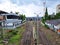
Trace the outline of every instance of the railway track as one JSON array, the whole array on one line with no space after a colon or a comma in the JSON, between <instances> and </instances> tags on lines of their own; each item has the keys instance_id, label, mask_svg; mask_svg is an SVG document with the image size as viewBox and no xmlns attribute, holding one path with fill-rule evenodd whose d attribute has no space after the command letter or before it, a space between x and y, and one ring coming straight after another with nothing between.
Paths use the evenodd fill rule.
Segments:
<instances>
[{"instance_id":1,"label":"railway track","mask_svg":"<svg viewBox=\"0 0 60 45\"><path fill-rule=\"evenodd\" d=\"M36 25L36 22L33 22L33 23L30 22L28 21L28 22L26 22L26 30L25 33L23 34L23 37L21 41L21 44L20 45L52 45L52 43L47 39L46 35L44 34L44 32L42 32L42 30L40 29L40 22L38 21L38 30L37 30L37 27L36 27L37 25ZM36 37L37 39L35 40L33 39L33 25L34 25L37 35L37 37ZM34 23L34 24L33 24Z\"/></svg>"},{"instance_id":2,"label":"railway track","mask_svg":"<svg viewBox=\"0 0 60 45\"><path fill-rule=\"evenodd\" d=\"M38 32L40 40L40 43L44 45L53 45L51 43L46 37L43 32L39 30Z\"/></svg>"},{"instance_id":3,"label":"railway track","mask_svg":"<svg viewBox=\"0 0 60 45\"><path fill-rule=\"evenodd\" d=\"M26 23L26 30L21 41L21 45L33 45L32 42L33 36L32 29L33 31L31 23L27 22Z\"/></svg>"},{"instance_id":4,"label":"railway track","mask_svg":"<svg viewBox=\"0 0 60 45\"><path fill-rule=\"evenodd\" d=\"M44 31L43 33L42 30L40 28L40 22L38 22L38 30L37 30L39 37L40 42L39 43L43 45L51 45L53 44L49 41L51 40L48 40L45 34L44 35Z\"/></svg>"}]
</instances>

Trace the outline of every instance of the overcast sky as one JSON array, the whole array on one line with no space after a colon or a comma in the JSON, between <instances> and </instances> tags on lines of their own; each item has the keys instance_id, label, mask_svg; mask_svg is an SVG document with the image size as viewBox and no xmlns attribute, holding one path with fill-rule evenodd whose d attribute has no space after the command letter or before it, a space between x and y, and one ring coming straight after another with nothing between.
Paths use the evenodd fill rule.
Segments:
<instances>
[{"instance_id":1,"label":"overcast sky","mask_svg":"<svg viewBox=\"0 0 60 45\"><path fill-rule=\"evenodd\" d=\"M40 15L38 16L43 16L44 12L43 14L44 10L43 9L43 4L44 0L0 0L0 10L2 10L8 12L12 12L10 11L15 12L20 12L21 14L25 14L27 18L28 17L34 16L32 17L37 16L33 13L36 13ZM56 5L60 3L60 0L46 0L46 5L48 8L48 13L51 14L54 12L56 12Z\"/></svg>"}]
</instances>

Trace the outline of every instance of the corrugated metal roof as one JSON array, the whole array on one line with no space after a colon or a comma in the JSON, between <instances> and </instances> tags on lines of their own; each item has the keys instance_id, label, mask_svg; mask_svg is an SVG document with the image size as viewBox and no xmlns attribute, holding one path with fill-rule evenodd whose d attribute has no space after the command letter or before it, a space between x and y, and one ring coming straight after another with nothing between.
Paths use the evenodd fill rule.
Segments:
<instances>
[{"instance_id":1,"label":"corrugated metal roof","mask_svg":"<svg viewBox=\"0 0 60 45\"><path fill-rule=\"evenodd\" d=\"M46 22L51 24L56 25L60 24L60 19L55 19L57 20L47 20Z\"/></svg>"},{"instance_id":2,"label":"corrugated metal roof","mask_svg":"<svg viewBox=\"0 0 60 45\"><path fill-rule=\"evenodd\" d=\"M14 15L18 16L19 15L12 13L8 13L10 14L0 14L3 15Z\"/></svg>"},{"instance_id":3,"label":"corrugated metal roof","mask_svg":"<svg viewBox=\"0 0 60 45\"><path fill-rule=\"evenodd\" d=\"M1 10L0 9L0 14L7 14L9 13Z\"/></svg>"}]
</instances>

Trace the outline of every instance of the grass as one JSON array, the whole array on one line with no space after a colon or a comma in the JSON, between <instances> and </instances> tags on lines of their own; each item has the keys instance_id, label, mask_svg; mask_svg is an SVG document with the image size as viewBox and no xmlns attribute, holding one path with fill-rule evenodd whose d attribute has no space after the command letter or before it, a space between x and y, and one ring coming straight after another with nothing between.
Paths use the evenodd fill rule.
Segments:
<instances>
[{"instance_id":1,"label":"grass","mask_svg":"<svg viewBox=\"0 0 60 45\"><path fill-rule=\"evenodd\" d=\"M10 45L16 44L14 45L19 45L19 43L22 37L22 34L25 30L24 26L20 27L15 28L17 29L11 29L15 32L16 31L18 31L17 34L13 35L9 40L9 45L12 44ZM8 33L6 33L5 32L4 37L6 37L13 34L12 32ZM9 30L5 30L4 32L8 31ZM0 43L0 45L4 45L1 43ZM0 42L2 41L0 38ZM0 30L2 30L1 28Z\"/></svg>"},{"instance_id":2,"label":"grass","mask_svg":"<svg viewBox=\"0 0 60 45\"><path fill-rule=\"evenodd\" d=\"M1 43L2 42L2 38L1 40L0 38L0 45L4 45Z\"/></svg>"},{"instance_id":3,"label":"grass","mask_svg":"<svg viewBox=\"0 0 60 45\"><path fill-rule=\"evenodd\" d=\"M4 45L2 44L0 44L0 45Z\"/></svg>"},{"instance_id":4,"label":"grass","mask_svg":"<svg viewBox=\"0 0 60 45\"><path fill-rule=\"evenodd\" d=\"M14 45L18 45L22 37L22 33L23 33L25 29L23 27L19 27L14 30L18 30L18 31L17 35L14 35L14 36L10 38L9 43L17 43Z\"/></svg>"}]
</instances>

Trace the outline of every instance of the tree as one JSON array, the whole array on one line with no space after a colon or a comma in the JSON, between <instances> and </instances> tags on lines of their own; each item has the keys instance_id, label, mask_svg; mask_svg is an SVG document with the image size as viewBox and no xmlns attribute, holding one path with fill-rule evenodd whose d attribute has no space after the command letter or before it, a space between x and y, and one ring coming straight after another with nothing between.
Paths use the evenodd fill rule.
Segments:
<instances>
[{"instance_id":1,"label":"tree","mask_svg":"<svg viewBox=\"0 0 60 45\"><path fill-rule=\"evenodd\" d=\"M22 18L22 21L24 21L26 17L25 15L21 14L19 16L21 20Z\"/></svg>"},{"instance_id":2,"label":"tree","mask_svg":"<svg viewBox=\"0 0 60 45\"><path fill-rule=\"evenodd\" d=\"M45 23L45 20L43 16L42 18L42 23L46 24Z\"/></svg>"},{"instance_id":3,"label":"tree","mask_svg":"<svg viewBox=\"0 0 60 45\"><path fill-rule=\"evenodd\" d=\"M26 16L23 14L19 14L19 12L16 12L14 13L19 15L19 20L20 18L23 22L25 20Z\"/></svg>"},{"instance_id":4,"label":"tree","mask_svg":"<svg viewBox=\"0 0 60 45\"><path fill-rule=\"evenodd\" d=\"M17 14L19 14L19 12L14 12Z\"/></svg>"},{"instance_id":5,"label":"tree","mask_svg":"<svg viewBox=\"0 0 60 45\"><path fill-rule=\"evenodd\" d=\"M46 16L42 17L42 21L45 25L45 21L49 19L48 18L50 18L50 16L48 17L48 12L46 7L45 15Z\"/></svg>"},{"instance_id":6,"label":"tree","mask_svg":"<svg viewBox=\"0 0 60 45\"><path fill-rule=\"evenodd\" d=\"M52 18L50 14L48 17L48 20L51 20Z\"/></svg>"},{"instance_id":7,"label":"tree","mask_svg":"<svg viewBox=\"0 0 60 45\"><path fill-rule=\"evenodd\" d=\"M45 16L45 20L49 19L48 18L48 12L46 7Z\"/></svg>"},{"instance_id":8,"label":"tree","mask_svg":"<svg viewBox=\"0 0 60 45\"><path fill-rule=\"evenodd\" d=\"M55 18L56 19L60 19L60 12L58 13L56 13Z\"/></svg>"}]
</instances>

